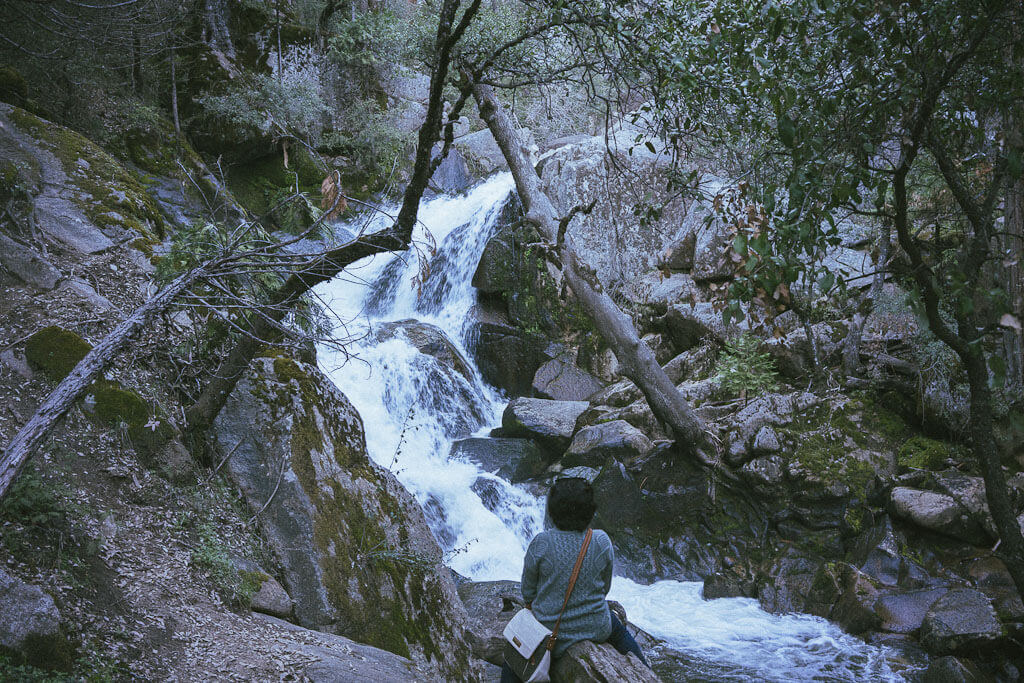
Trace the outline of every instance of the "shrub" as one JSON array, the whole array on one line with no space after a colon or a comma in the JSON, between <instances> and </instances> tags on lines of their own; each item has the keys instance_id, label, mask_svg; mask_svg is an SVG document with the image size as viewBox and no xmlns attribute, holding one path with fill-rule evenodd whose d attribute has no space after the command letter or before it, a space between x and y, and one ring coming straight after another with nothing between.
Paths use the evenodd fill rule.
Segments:
<instances>
[{"instance_id":1,"label":"shrub","mask_svg":"<svg viewBox=\"0 0 1024 683\"><path fill-rule=\"evenodd\" d=\"M760 351L760 341L751 335L745 334L726 342L724 352L721 358L718 376L722 389L730 394L746 399L759 394L769 392L777 388L777 375L773 359L768 353Z\"/></svg>"}]
</instances>

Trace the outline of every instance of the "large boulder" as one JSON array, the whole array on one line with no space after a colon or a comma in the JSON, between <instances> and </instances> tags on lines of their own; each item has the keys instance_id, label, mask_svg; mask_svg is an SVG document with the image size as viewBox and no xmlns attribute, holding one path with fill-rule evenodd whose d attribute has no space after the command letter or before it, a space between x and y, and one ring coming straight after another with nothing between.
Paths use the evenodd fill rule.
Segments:
<instances>
[{"instance_id":1,"label":"large boulder","mask_svg":"<svg viewBox=\"0 0 1024 683\"><path fill-rule=\"evenodd\" d=\"M951 496L943 493L902 486L893 487L890 496L890 509L895 516L913 523L925 529L959 539L969 543L976 544L988 538L984 528L972 517L970 513Z\"/></svg>"},{"instance_id":2,"label":"large boulder","mask_svg":"<svg viewBox=\"0 0 1024 683\"><path fill-rule=\"evenodd\" d=\"M551 356L547 351L548 343L543 337L503 324L487 322L474 323L471 348L481 375L488 383L506 392L513 397L530 395L533 390L533 379L537 371Z\"/></svg>"},{"instance_id":3,"label":"large boulder","mask_svg":"<svg viewBox=\"0 0 1024 683\"><path fill-rule=\"evenodd\" d=\"M895 633L910 634L917 632L920 628L931 606L949 590L945 588L933 588L888 594L881 597L875 602L875 611L881 620L879 626L882 630Z\"/></svg>"},{"instance_id":4,"label":"large boulder","mask_svg":"<svg viewBox=\"0 0 1024 683\"><path fill-rule=\"evenodd\" d=\"M563 683L618 683L624 681L635 683L657 682L661 680L657 675L633 654L623 655L608 643L597 644L591 641L581 641L571 646L562 657L555 660L552 667L552 679Z\"/></svg>"},{"instance_id":5,"label":"large boulder","mask_svg":"<svg viewBox=\"0 0 1024 683\"><path fill-rule=\"evenodd\" d=\"M733 236L722 222L715 221L701 227L696 234L692 273L693 279L697 282L717 281L727 279L735 272L737 263L732 259L733 253L732 248Z\"/></svg>"},{"instance_id":6,"label":"large boulder","mask_svg":"<svg viewBox=\"0 0 1024 683\"><path fill-rule=\"evenodd\" d=\"M213 428L221 452L232 454L225 464L259 523L260 532L282 568L281 579L295 603L295 618L304 626L347 636L408 658L448 679L462 678L469 664L469 652L464 640L465 613L458 601L450 572L444 567L440 550L417 503L389 472L375 465L367 455L361 419L346 397L316 368L282 356L255 359L228 399Z\"/></svg>"},{"instance_id":7,"label":"large boulder","mask_svg":"<svg viewBox=\"0 0 1024 683\"><path fill-rule=\"evenodd\" d=\"M566 353L546 362L538 368L533 380L532 387L534 394L538 397L557 400L580 401L588 400L592 396L603 388L603 384L591 374L579 368Z\"/></svg>"},{"instance_id":8,"label":"large boulder","mask_svg":"<svg viewBox=\"0 0 1024 683\"><path fill-rule=\"evenodd\" d=\"M578 418L590 405L584 401L560 401L531 398L517 398L510 402L503 413L502 427L507 436L518 436L533 439L554 453L561 454L569 446Z\"/></svg>"},{"instance_id":9,"label":"large boulder","mask_svg":"<svg viewBox=\"0 0 1024 683\"><path fill-rule=\"evenodd\" d=\"M959 652L969 652L983 645L992 643L1002 636L1002 627L988 598L981 592L973 589L957 588L949 591L933 603L926 614L920 630L920 643L932 654L951 654Z\"/></svg>"},{"instance_id":10,"label":"large boulder","mask_svg":"<svg viewBox=\"0 0 1024 683\"><path fill-rule=\"evenodd\" d=\"M647 455L653 447L652 443L640 430L623 420L615 420L585 427L576 433L561 461L564 466L569 467L580 465L594 467L600 467L610 458L629 464Z\"/></svg>"},{"instance_id":11,"label":"large boulder","mask_svg":"<svg viewBox=\"0 0 1024 683\"><path fill-rule=\"evenodd\" d=\"M443 365L452 369L467 379L471 379L472 373L469 364L458 349L448 338L442 329L430 324L411 319L381 323L377 328L375 335L378 342L386 341L400 334L422 353L434 357Z\"/></svg>"},{"instance_id":12,"label":"large boulder","mask_svg":"<svg viewBox=\"0 0 1024 683\"><path fill-rule=\"evenodd\" d=\"M150 240L162 234L165 223L158 206L148 194L138 175L121 164L91 141L72 131L9 105L0 103L0 159L16 161L21 168L31 169L29 193L34 204L35 225L45 237L64 249L82 254L95 254L138 239Z\"/></svg>"},{"instance_id":13,"label":"large boulder","mask_svg":"<svg viewBox=\"0 0 1024 683\"><path fill-rule=\"evenodd\" d=\"M0 613L0 653L13 657L15 661L23 661L31 665L48 668L66 668L70 662L70 647L60 628L61 616L50 596L37 587L23 582L0 569L0 604L4 605Z\"/></svg>"},{"instance_id":14,"label":"large boulder","mask_svg":"<svg viewBox=\"0 0 1024 683\"><path fill-rule=\"evenodd\" d=\"M487 471L496 472L499 476L512 482L519 482L542 476L551 462L549 455L532 440L519 438L488 438L472 437L454 442L452 446L451 457L467 459L477 463Z\"/></svg>"},{"instance_id":15,"label":"large boulder","mask_svg":"<svg viewBox=\"0 0 1024 683\"><path fill-rule=\"evenodd\" d=\"M627 283L651 269L666 246L693 233L702 222L706 212L695 202L688 203L666 189L671 168L668 156L648 152L644 145L634 145L635 136L620 126L615 134L594 137L564 146L546 155L540 170L543 188L559 214L567 214L572 207L596 202L586 221L573 221L568 228L568 234L574 243L580 259L595 269L600 280L607 285ZM640 200L660 208L657 214L638 220L634 210Z\"/></svg>"},{"instance_id":16,"label":"large boulder","mask_svg":"<svg viewBox=\"0 0 1024 683\"><path fill-rule=\"evenodd\" d=\"M467 635L474 657L500 666L503 661L504 640L501 634L508 622L523 605L519 581L494 581L476 582L468 581L458 586L458 594L468 612Z\"/></svg>"},{"instance_id":17,"label":"large boulder","mask_svg":"<svg viewBox=\"0 0 1024 683\"><path fill-rule=\"evenodd\" d=\"M0 232L0 266L13 274L26 283L43 290L49 290L54 288L61 277L61 272L51 263L35 250L16 241Z\"/></svg>"},{"instance_id":18,"label":"large boulder","mask_svg":"<svg viewBox=\"0 0 1024 683\"><path fill-rule=\"evenodd\" d=\"M502 632L510 619L522 606L520 583L512 581L493 581L489 582L467 582L460 585L458 590L469 615L467 636L472 646L474 656L499 666L502 661L503 640ZM555 661L552 668L552 679L564 683L605 683L659 681L658 677L633 655L623 656L610 645L584 641L571 646L566 654ZM613 603L613 609L622 607Z\"/></svg>"},{"instance_id":19,"label":"large boulder","mask_svg":"<svg viewBox=\"0 0 1024 683\"><path fill-rule=\"evenodd\" d=\"M698 302L693 304L686 303L670 305L660 321L660 326L667 334L677 352L681 353L697 346L703 341L709 339L721 344L731 337L749 328L747 321L725 323L721 313L711 302Z\"/></svg>"},{"instance_id":20,"label":"large boulder","mask_svg":"<svg viewBox=\"0 0 1024 683\"><path fill-rule=\"evenodd\" d=\"M295 625L272 616L258 615L259 620L275 627L300 634L301 642L280 653L286 656L294 655L301 672L301 680L317 683L336 683L340 681L365 681L375 683L415 680L437 680L436 674L417 665L412 661L388 651L367 645L342 636L320 632L313 633Z\"/></svg>"}]
</instances>

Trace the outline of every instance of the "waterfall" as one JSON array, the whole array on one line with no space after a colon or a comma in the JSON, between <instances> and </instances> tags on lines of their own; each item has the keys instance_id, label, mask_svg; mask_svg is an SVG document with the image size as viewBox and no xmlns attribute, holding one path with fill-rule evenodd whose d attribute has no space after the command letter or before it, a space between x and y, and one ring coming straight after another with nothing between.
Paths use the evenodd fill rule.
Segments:
<instances>
[{"instance_id":1,"label":"waterfall","mask_svg":"<svg viewBox=\"0 0 1024 683\"><path fill-rule=\"evenodd\" d=\"M519 579L524 552L531 538L543 528L543 501L523 486L515 486L471 462L448 458L453 440L486 433L498 424L507 399L484 383L468 351L467 332L476 295L470 281L484 247L514 186L510 174L501 174L481 183L463 196L433 198L421 206L413 250L396 255L377 255L354 264L336 279L317 288L316 293L329 308L337 338L349 340L343 349L323 344L318 355L324 370L357 408L364 423L370 457L389 470L415 495L445 553L448 566L474 580ZM804 615L772 615L761 610L755 600L740 598L703 601L700 582L660 581L647 587L616 576L610 597L623 603L632 621L666 643L658 654L680 678L697 677L706 681L763 680L896 681L910 667L891 649L868 645L823 619ZM349 232L378 229L392 222L386 214L342 226Z\"/></svg>"}]
</instances>

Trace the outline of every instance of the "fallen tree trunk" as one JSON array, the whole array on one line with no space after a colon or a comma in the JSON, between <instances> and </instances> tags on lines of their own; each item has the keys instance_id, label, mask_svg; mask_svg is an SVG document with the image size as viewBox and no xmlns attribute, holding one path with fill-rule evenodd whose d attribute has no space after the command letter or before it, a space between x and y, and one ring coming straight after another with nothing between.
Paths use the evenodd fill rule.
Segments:
<instances>
[{"instance_id":1,"label":"fallen tree trunk","mask_svg":"<svg viewBox=\"0 0 1024 683\"><path fill-rule=\"evenodd\" d=\"M600 334L616 356L622 370L642 391L654 415L669 427L676 438L696 454L706 464L722 469L717 460L708 456L705 451L713 448L701 419L678 391L656 360L653 351L641 341L630 318L624 314L604 291L593 270L578 259L570 237L565 232L569 219L561 221L553 205L541 187L540 179L523 150L523 145L515 128L489 86L477 82L472 87L480 112L507 160L526 214L526 220L535 224L556 249L561 260L565 280ZM472 78L467 72L463 77Z\"/></svg>"},{"instance_id":2,"label":"fallen tree trunk","mask_svg":"<svg viewBox=\"0 0 1024 683\"><path fill-rule=\"evenodd\" d=\"M0 500L7 491L36 447L57 421L104 370L139 330L143 328L153 317L166 309L177 296L199 280L207 276L210 264L206 263L183 274L133 312L129 317L119 324L95 347L88 353L48 396L32 417L15 435L5 450L0 461Z\"/></svg>"}]
</instances>

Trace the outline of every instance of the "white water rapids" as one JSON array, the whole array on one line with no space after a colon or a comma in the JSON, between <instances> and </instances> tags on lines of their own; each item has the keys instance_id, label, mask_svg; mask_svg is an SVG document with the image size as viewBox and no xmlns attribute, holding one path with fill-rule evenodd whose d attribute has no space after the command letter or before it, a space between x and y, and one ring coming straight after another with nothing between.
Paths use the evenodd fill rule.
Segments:
<instances>
[{"instance_id":1,"label":"white water rapids","mask_svg":"<svg viewBox=\"0 0 1024 683\"><path fill-rule=\"evenodd\" d=\"M514 184L505 173L487 180L461 197L437 197L422 204L413 242L425 246L431 234L437 245L428 276L419 287L413 279L422 264L412 252L368 258L348 268L343 275L315 291L330 308L338 338L359 338L342 353L325 345L319 352L321 366L358 409L364 423L369 453L378 464L391 470L419 501L454 570L474 580L519 579L525 549L533 535L543 529L543 501L522 487L514 486L470 462L448 459L452 441L498 427L507 399L482 381L467 349L466 336L476 295L470 283L484 246L494 230L496 219ZM710 681L762 680L899 681L905 666L891 650L865 644L823 619L802 615L771 615L761 610L754 599L702 600L700 582L660 581L647 587L616 576L610 597L623 603L632 622L662 640L679 676ZM421 353L401 334L380 336L380 323L410 319L438 326L469 362L471 379L444 369L434 357ZM381 215L367 227L371 231L392 221ZM365 226L353 222L346 227L354 232Z\"/></svg>"}]
</instances>

